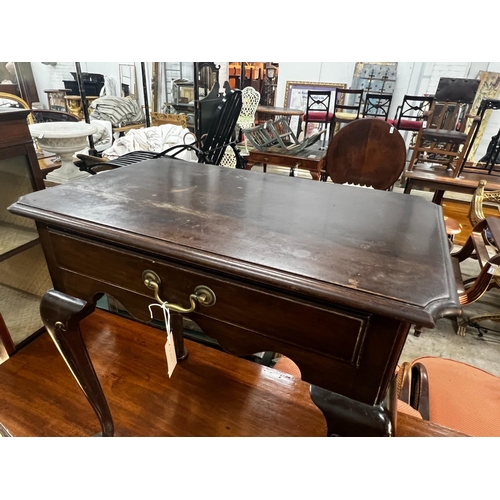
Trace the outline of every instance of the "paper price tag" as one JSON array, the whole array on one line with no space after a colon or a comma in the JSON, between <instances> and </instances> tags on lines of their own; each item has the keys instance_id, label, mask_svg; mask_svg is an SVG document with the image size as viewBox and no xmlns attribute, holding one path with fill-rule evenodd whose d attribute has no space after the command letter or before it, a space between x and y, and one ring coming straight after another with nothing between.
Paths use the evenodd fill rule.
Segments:
<instances>
[{"instance_id":1,"label":"paper price tag","mask_svg":"<svg viewBox=\"0 0 500 500\"><path fill-rule=\"evenodd\" d=\"M170 328L170 311L166 308L166 303L158 304L154 303L149 305L150 315L153 320L152 306L160 307L162 309L164 316L167 339L165 346L166 359L167 363L167 371L170 379L177 363L177 359L175 349L175 343L173 335Z\"/></svg>"},{"instance_id":2,"label":"paper price tag","mask_svg":"<svg viewBox=\"0 0 500 500\"><path fill-rule=\"evenodd\" d=\"M175 367L177 363L177 359L175 349L175 345L172 333L171 332L167 334L167 340L165 346L165 350L167 362L167 367L169 379L171 377Z\"/></svg>"},{"instance_id":3,"label":"paper price tag","mask_svg":"<svg viewBox=\"0 0 500 500\"><path fill-rule=\"evenodd\" d=\"M498 269L498 265L494 264L491 264L491 266L488 270L487 272L492 275L495 274L496 270Z\"/></svg>"}]
</instances>

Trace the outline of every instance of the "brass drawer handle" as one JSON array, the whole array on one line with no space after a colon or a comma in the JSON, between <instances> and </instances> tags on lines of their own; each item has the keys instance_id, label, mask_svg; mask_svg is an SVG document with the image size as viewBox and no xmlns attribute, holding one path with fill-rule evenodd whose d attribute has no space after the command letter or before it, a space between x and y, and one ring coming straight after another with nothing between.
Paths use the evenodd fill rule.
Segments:
<instances>
[{"instance_id":1,"label":"brass drawer handle","mask_svg":"<svg viewBox=\"0 0 500 500\"><path fill-rule=\"evenodd\" d=\"M159 288L161 281L160 277L155 272L150 270L147 270L142 273L142 278L145 285L154 291L154 296L158 303L173 311L181 313L189 313L195 310L197 302L204 306L208 307L213 306L216 302L216 295L209 287L201 285L196 287L193 294L189 295L190 304L190 308L185 308L179 305L162 301L159 295Z\"/></svg>"}]
</instances>

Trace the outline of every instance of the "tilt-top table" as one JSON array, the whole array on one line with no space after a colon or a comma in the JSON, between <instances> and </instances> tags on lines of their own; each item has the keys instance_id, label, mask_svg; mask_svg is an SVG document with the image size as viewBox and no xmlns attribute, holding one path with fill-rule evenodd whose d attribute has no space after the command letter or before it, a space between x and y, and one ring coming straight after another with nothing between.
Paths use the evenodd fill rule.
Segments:
<instances>
[{"instance_id":1,"label":"tilt-top table","mask_svg":"<svg viewBox=\"0 0 500 500\"><path fill-rule=\"evenodd\" d=\"M104 435L113 435L113 420L79 329L79 321L94 310L96 300L105 293L114 296L134 317L147 322L150 318L148 306L159 299L177 307L171 317L179 363L187 356L182 337L182 311L228 351L239 356L264 351L279 352L292 358L300 367L303 380L311 384L311 398L324 411L333 393L352 401L353 407L377 407L385 397L411 324L433 327L438 318L460 312L441 208L421 198L401 194L313 182L299 182L291 178L161 158L113 170L22 197L9 210L36 221L54 286L42 299L41 314L46 327L96 413ZM160 309L156 318L164 318Z\"/></svg>"}]
</instances>

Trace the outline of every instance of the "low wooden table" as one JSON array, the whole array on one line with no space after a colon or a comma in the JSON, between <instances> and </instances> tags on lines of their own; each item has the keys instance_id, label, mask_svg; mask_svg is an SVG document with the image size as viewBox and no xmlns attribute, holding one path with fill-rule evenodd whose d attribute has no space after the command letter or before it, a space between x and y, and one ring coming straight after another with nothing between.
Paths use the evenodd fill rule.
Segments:
<instances>
[{"instance_id":1,"label":"low wooden table","mask_svg":"<svg viewBox=\"0 0 500 500\"><path fill-rule=\"evenodd\" d=\"M94 311L96 300L105 293L115 297L137 320L150 321L149 305L161 302L172 308L171 323L179 365L187 359L181 316L185 315L228 351L241 356L263 351L277 352L289 357L299 366L304 381L311 384L311 398L324 414L334 418L346 408L356 417L342 420L350 427L342 436L358 432L391 432L382 404L412 323L432 328L439 318L461 313L441 208L419 197L324 183L298 182L294 179L160 157L29 194L10 207L10 212L35 219L54 285L43 297L40 308L43 322L101 422L102 435L114 435L113 417L79 329L79 322ZM153 311L158 320L164 319L159 307ZM360 418L367 425L364 431L358 430ZM120 361L110 355L109 365ZM332 397L345 403L332 405Z\"/></svg>"},{"instance_id":2,"label":"low wooden table","mask_svg":"<svg viewBox=\"0 0 500 500\"><path fill-rule=\"evenodd\" d=\"M266 172L268 164L272 164L291 168L290 176L294 177L294 170L297 168L308 170L314 180L320 180L322 170L326 170L326 149L320 149L316 146L305 149L295 155L290 155L280 152L263 152L256 149L248 148L250 154L246 157L247 159L246 169L250 170L256 163L263 164L264 168L264 172Z\"/></svg>"},{"instance_id":3,"label":"low wooden table","mask_svg":"<svg viewBox=\"0 0 500 500\"><path fill-rule=\"evenodd\" d=\"M442 169L439 171L428 168L424 169L419 168L405 173L406 182L404 192L408 194L415 188L428 188L435 191L432 201L440 205L445 191L449 191L467 194L473 194L477 188L480 180L484 180L487 182L485 190L500 190L500 176L468 172L463 172L458 178L453 178L451 172L447 172Z\"/></svg>"}]
</instances>

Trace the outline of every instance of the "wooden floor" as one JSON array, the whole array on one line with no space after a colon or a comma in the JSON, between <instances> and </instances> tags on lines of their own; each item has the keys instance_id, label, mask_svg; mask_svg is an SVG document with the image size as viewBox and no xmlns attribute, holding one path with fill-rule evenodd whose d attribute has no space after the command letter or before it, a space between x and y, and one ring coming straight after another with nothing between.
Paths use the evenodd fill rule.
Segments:
<instances>
[{"instance_id":1,"label":"wooden floor","mask_svg":"<svg viewBox=\"0 0 500 500\"><path fill-rule=\"evenodd\" d=\"M460 234L456 235L454 240L457 245L463 245L473 229L468 218L468 213L470 205L467 201L463 201L452 200L444 198L442 202L443 214L458 221L462 226L462 230ZM486 216L494 216L499 217L500 215L499 208L483 206L483 211Z\"/></svg>"},{"instance_id":2,"label":"wooden floor","mask_svg":"<svg viewBox=\"0 0 500 500\"><path fill-rule=\"evenodd\" d=\"M171 379L167 375L163 332L103 311L97 311L82 322L82 332L114 418L116 436L326 436L326 424L323 415L310 399L308 383L278 371L187 340L188 358L177 365ZM101 431L97 419L48 335L44 333L5 362L0 365L0 421L13 436L91 436ZM447 436L460 434L404 414L398 414L398 436Z\"/></svg>"}]
</instances>

